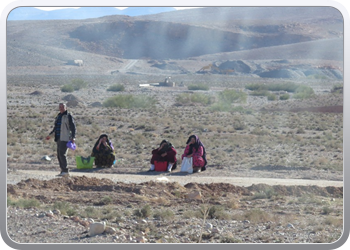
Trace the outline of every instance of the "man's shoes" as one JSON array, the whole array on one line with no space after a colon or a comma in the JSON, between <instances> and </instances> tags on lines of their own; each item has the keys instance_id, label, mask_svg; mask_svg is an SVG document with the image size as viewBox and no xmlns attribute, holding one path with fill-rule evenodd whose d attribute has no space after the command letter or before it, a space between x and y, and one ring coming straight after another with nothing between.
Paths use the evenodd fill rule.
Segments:
<instances>
[{"instance_id":1,"label":"man's shoes","mask_svg":"<svg viewBox=\"0 0 350 250\"><path fill-rule=\"evenodd\" d=\"M168 171L166 172L171 172L171 168L170 168L166 170Z\"/></svg>"},{"instance_id":2,"label":"man's shoes","mask_svg":"<svg viewBox=\"0 0 350 250\"><path fill-rule=\"evenodd\" d=\"M65 176L69 176L69 173L67 172L62 172L56 176L59 176L64 177Z\"/></svg>"}]
</instances>

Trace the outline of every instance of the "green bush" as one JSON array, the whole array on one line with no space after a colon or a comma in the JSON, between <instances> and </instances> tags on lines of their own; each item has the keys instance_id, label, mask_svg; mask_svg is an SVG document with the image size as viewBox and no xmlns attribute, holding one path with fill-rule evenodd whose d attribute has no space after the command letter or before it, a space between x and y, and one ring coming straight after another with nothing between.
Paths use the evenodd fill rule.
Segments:
<instances>
[{"instance_id":1,"label":"green bush","mask_svg":"<svg viewBox=\"0 0 350 250\"><path fill-rule=\"evenodd\" d=\"M277 99L277 96L275 94L271 93L269 93L267 97L269 101L273 101Z\"/></svg>"},{"instance_id":2,"label":"green bush","mask_svg":"<svg viewBox=\"0 0 350 250\"><path fill-rule=\"evenodd\" d=\"M269 89L267 87L267 85L261 84L254 83L256 84L249 84L245 86L245 88L252 91L261 90L265 90Z\"/></svg>"},{"instance_id":3,"label":"green bush","mask_svg":"<svg viewBox=\"0 0 350 250\"><path fill-rule=\"evenodd\" d=\"M275 83L273 84L249 84L244 87L247 89L253 91L260 91L264 90L273 91L280 91L295 92L296 90L300 85L292 83Z\"/></svg>"},{"instance_id":4,"label":"green bush","mask_svg":"<svg viewBox=\"0 0 350 250\"><path fill-rule=\"evenodd\" d=\"M127 95L116 95L118 96L111 97L106 100L103 104L104 107L129 108L127 109L134 108L153 108L157 101L152 97L140 95L139 96Z\"/></svg>"},{"instance_id":5,"label":"green bush","mask_svg":"<svg viewBox=\"0 0 350 250\"><path fill-rule=\"evenodd\" d=\"M253 209L248 211L242 216L246 219L253 223L260 223L269 221L271 218L271 216L266 212L262 210L258 209Z\"/></svg>"},{"instance_id":6,"label":"green bush","mask_svg":"<svg viewBox=\"0 0 350 250\"><path fill-rule=\"evenodd\" d=\"M83 215L86 215L83 217L88 217L95 218L99 217L100 213L96 208L92 207L86 207L84 210Z\"/></svg>"},{"instance_id":7,"label":"green bush","mask_svg":"<svg viewBox=\"0 0 350 250\"><path fill-rule=\"evenodd\" d=\"M76 215L77 213L77 209L72 206L73 205L69 203L64 201L56 201L53 205L53 209L57 209L60 210L61 213L64 214L71 216Z\"/></svg>"},{"instance_id":8,"label":"green bush","mask_svg":"<svg viewBox=\"0 0 350 250\"><path fill-rule=\"evenodd\" d=\"M241 107L242 106L236 107L232 106L232 103L245 103L247 99L247 94L241 91L237 91L233 89L226 89L226 90L219 92L217 97L218 101L211 105L209 108L210 111L229 112L241 112L245 110Z\"/></svg>"},{"instance_id":9,"label":"green bush","mask_svg":"<svg viewBox=\"0 0 350 250\"><path fill-rule=\"evenodd\" d=\"M255 90L257 91L253 91L251 94L251 95L256 96L265 96L269 99L268 100L272 101L277 99L276 95L272 93L267 90Z\"/></svg>"},{"instance_id":10,"label":"green bush","mask_svg":"<svg viewBox=\"0 0 350 250\"><path fill-rule=\"evenodd\" d=\"M233 111L233 108L231 104L229 103L224 102L220 101L215 103L209 107L209 110L213 112L215 111L222 112L229 112Z\"/></svg>"},{"instance_id":11,"label":"green bush","mask_svg":"<svg viewBox=\"0 0 350 250\"><path fill-rule=\"evenodd\" d=\"M71 82L71 84L74 89L74 90L78 90L84 88L88 87L87 86L87 84L84 80L80 79L73 79Z\"/></svg>"},{"instance_id":12,"label":"green bush","mask_svg":"<svg viewBox=\"0 0 350 250\"><path fill-rule=\"evenodd\" d=\"M186 93L175 96L177 97L176 98L176 101L180 103L189 103L187 104L194 103L199 103L203 105L209 105L213 102L213 98L211 96L199 93L190 94Z\"/></svg>"},{"instance_id":13,"label":"green bush","mask_svg":"<svg viewBox=\"0 0 350 250\"><path fill-rule=\"evenodd\" d=\"M209 86L202 84L193 84L188 86L188 90L205 90L205 91L209 90Z\"/></svg>"},{"instance_id":14,"label":"green bush","mask_svg":"<svg viewBox=\"0 0 350 250\"><path fill-rule=\"evenodd\" d=\"M67 85L63 85L61 88L61 91L64 92L73 92L74 91L74 87L72 85L68 84Z\"/></svg>"},{"instance_id":15,"label":"green bush","mask_svg":"<svg viewBox=\"0 0 350 250\"><path fill-rule=\"evenodd\" d=\"M280 100L288 100L290 97L290 95L288 94L284 94L280 96Z\"/></svg>"},{"instance_id":16,"label":"green bush","mask_svg":"<svg viewBox=\"0 0 350 250\"><path fill-rule=\"evenodd\" d=\"M124 86L120 84L115 84L117 85L113 85L108 88L107 91L111 91L116 92L124 91L125 89L125 87Z\"/></svg>"},{"instance_id":17,"label":"green bush","mask_svg":"<svg viewBox=\"0 0 350 250\"><path fill-rule=\"evenodd\" d=\"M300 85L292 83L278 83L274 84L269 84L267 85L267 89L270 91L280 91L295 92L296 90Z\"/></svg>"},{"instance_id":18,"label":"green bush","mask_svg":"<svg viewBox=\"0 0 350 250\"><path fill-rule=\"evenodd\" d=\"M156 219L160 219L164 220L164 221L173 219L175 216L173 212L173 211L167 209L165 210L159 210L154 213L153 217Z\"/></svg>"},{"instance_id":19,"label":"green bush","mask_svg":"<svg viewBox=\"0 0 350 250\"><path fill-rule=\"evenodd\" d=\"M33 198L34 199L26 199L12 200L11 198L7 198L7 204L10 206L18 207L23 208L29 208L40 207L41 205L39 201Z\"/></svg>"},{"instance_id":20,"label":"green bush","mask_svg":"<svg viewBox=\"0 0 350 250\"><path fill-rule=\"evenodd\" d=\"M134 210L133 214L138 217L143 218L145 218L150 217L152 208L151 210L151 208L150 205L145 205L143 208Z\"/></svg>"},{"instance_id":21,"label":"green bush","mask_svg":"<svg viewBox=\"0 0 350 250\"><path fill-rule=\"evenodd\" d=\"M293 97L296 99L305 99L310 98L315 96L314 90L310 87L306 86L302 86L298 87Z\"/></svg>"}]
</instances>

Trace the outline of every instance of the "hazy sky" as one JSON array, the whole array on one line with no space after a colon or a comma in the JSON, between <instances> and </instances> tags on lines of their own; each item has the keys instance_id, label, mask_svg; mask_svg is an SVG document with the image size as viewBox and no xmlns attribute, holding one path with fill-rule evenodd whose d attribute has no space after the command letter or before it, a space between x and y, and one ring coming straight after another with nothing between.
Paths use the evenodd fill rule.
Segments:
<instances>
[{"instance_id":1,"label":"hazy sky","mask_svg":"<svg viewBox=\"0 0 350 250\"><path fill-rule=\"evenodd\" d=\"M63 9L68 7L35 7L42 10L46 10L48 11L58 9ZM178 10L181 9L197 8L199 7L173 7ZM123 9L128 8L126 7L115 7L122 10ZM69 7L72 8L80 8L78 7Z\"/></svg>"}]
</instances>

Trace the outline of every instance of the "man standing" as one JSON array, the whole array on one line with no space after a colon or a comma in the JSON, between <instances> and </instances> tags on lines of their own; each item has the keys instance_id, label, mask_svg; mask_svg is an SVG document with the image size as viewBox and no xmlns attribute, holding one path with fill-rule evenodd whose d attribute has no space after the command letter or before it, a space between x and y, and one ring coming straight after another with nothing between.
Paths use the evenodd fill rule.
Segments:
<instances>
[{"instance_id":1,"label":"man standing","mask_svg":"<svg viewBox=\"0 0 350 250\"><path fill-rule=\"evenodd\" d=\"M55 119L54 127L53 129L46 138L46 140L49 140L51 134L55 133L55 139L54 139L57 144L57 156L61 170L61 173L57 176L64 176L69 175L68 171L67 162L67 155L68 149L66 144L70 140L75 143L76 126L73 118L71 114L67 111L66 104L60 102L59 107L59 111L60 111L57 115Z\"/></svg>"}]
</instances>

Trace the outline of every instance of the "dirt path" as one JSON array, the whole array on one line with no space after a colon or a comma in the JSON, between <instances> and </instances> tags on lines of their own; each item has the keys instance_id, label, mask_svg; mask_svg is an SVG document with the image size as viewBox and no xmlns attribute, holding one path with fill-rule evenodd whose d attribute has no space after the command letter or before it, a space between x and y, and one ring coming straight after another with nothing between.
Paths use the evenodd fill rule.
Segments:
<instances>
[{"instance_id":1,"label":"dirt path","mask_svg":"<svg viewBox=\"0 0 350 250\"><path fill-rule=\"evenodd\" d=\"M171 174L165 173L135 174L105 174L89 172L71 172L69 176L83 176L99 178L99 179L106 178L115 182L134 183L139 183L151 181L177 182L182 185L189 183L228 183L233 185L246 187L255 184L280 185L293 186L291 185L308 186L316 186L325 187L329 186L340 187L344 186L342 181L313 180L305 179L288 179L266 178L255 178L233 177L226 177L214 176L216 177L201 176L201 174L193 174L175 173ZM24 170L23 170L16 170L18 171L11 172L7 174L7 184L15 184L22 180L31 178L43 180L47 180L55 178L62 178L57 176L57 171Z\"/></svg>"}]
</instances>

